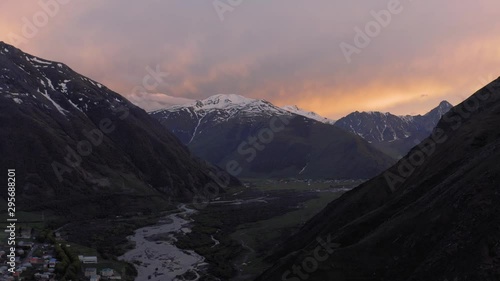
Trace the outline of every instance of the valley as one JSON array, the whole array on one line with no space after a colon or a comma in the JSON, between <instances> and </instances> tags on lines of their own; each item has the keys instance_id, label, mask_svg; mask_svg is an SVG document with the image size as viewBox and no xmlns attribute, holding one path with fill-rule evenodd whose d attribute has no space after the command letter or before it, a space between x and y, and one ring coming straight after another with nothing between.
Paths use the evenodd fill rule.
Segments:
<instances>
[{"instance_id":1,"label":"valley","mask_svg":"<svg viewBox=\"0 0 500 281\"><path fill-rule=\"evenodd\" d=\"M251 280L273 264L268 259L273 247L298 232L303 225L330 202L363 182L363 180L306 180L288 179L276 180L254 179L243 179L244 186L231 188L204 208L198 210L194 204L170 202L162 211L148 214L140 213L108 218L85 220L69 220L53 212L24 212L19 219L24 222L19 226L25 229L33 229L34 237L25 240L36 242L43 233L52 233L58 237L54 242L44 242L50 244L64 241L76 255L97 256L98 264L89 267L111 268L124 280ZM24 276L30 276L31 271L27 271Z\"/></svg>"},{"instance_id":2,"label":"valley","mask_svg":"<svg viewBox=\"0 0 500 281\"><path fill-rule=\"evenodd\" d=\"M316 214L332 200L336 199L342 194L363 182L362 180L322 181L313 182L294 180L249 180L245 181L246 187L232 189L228 192L191 216L192 224L191 231L177 235L178 241L176 245L187 250L192 250L205 258L209 265L207 275L225 280L251 280L273 263L267 259L274 246L282 242L298 231L305 222ZM199 280L217 280L205 277Z\"/></svg>"},{"instance_id":3,"label":"valley","mask_svg":"<svg viewBox=\"0 0 500 281\"><path fill-rule=\"evenodd\" d=\"M330 2L275 6L284 13L260 9L257 18L243 13L257 11L258 3L249 2L231 16L234 23L222 25L200 13L209 6L189 1L156 1L145 6L128 6L136 1L107 1L98 5L83 0L71 15L48 20L64 38L51 38L50 26L19 50L18 43L0 41L0 164L7 192L0 193L0 281L380 281L500 281L500 130L500 77L483 79L477 88L470 77L476 70L487 71L497 54L482 46L497 46L493 43L466 39L462 47L457 31L450 42L438 33L441 21L464 32L487 37L487 32L470 31L476 24L459 25L436 5L431 9L439 18L413 4L399 19L396 0L380 11L375 2L345 9L350 4ZM47 0L42 10L55 17L61 0ZM413 32L407 19L426 19L423 32ZM213 1L217 13L235 10L236 5ZM350 27L354 25L356 47L347 55ZM443 46L430 46L426 38L430 30ZM357 21L370 14L377 20L363 24ZM464 6L472 19L487 21ZM268 44L286 38L285 46ZM80 21L72 27L64 25L71 19ZM45 13L37 12L32 19L40 20ZM383 40L391 40L390 48L383 48ZM336 55L332 52L336 44L342 49ZM274 24L262 24L269 15ZM398 42L410 42L407 51ZM497 11L491 3L484 10ZM117 25L121 30L104 33ZM24 11L31 5L16 5ZM350 63L355 53L359 62ZM457 18L461 9L452 10ZM342 63L342 52L349 66ZM335 9L343 12L332 17ZM26 23L26 15L17 15Z\"/></svg>"}]
</instances>

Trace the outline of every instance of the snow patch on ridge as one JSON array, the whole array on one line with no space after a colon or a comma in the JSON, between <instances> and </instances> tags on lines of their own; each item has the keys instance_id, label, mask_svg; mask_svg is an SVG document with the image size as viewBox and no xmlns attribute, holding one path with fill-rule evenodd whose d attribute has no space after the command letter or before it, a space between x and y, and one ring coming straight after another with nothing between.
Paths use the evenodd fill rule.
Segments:
<instances>
[{"instance_id":1,"label":"snow patch on ridge","mask_svg":"<svg viewBox=\"0 0 500 281\"><path fill-rule=\"evenodd\" d=\"M322 116L321 116L314 112L309 112L302 109L301 109L295 105L287 105L289 106L284 106L281 108L292 113L303 116L307 118L311 119L327 124L332 124L332 126L335 122L336 121Z\"/></svg>"},{"instance_id":2,"label":"snow patch on ridge","mask_svg":"<svg viewBox=\"0 0 500 281\"><path fill-rule=\"evenodd\" d=\"M67 111L64 109L57 103L51 98L46 89L45 91L44 89L45 93L38 91L41 94L51 102L54 106L62 115L66 116Z\"/></svg>"}]
</instances>

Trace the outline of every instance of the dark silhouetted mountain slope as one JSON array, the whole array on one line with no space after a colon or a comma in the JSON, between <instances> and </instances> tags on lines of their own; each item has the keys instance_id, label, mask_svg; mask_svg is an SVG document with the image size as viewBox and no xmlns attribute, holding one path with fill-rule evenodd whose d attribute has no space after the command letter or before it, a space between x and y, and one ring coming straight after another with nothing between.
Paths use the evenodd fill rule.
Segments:
<instances>
[{"instance_id":1,"label":"dark silhouetted mountain slope","mask_svg":"<svg viewBox=\"0 0 500 281\"><path fill-rule=\"evenodd\" d=\"M334 201L312 219L291 239L283 243L272 258L277 263L257 280L395 280L456 280L461 281L500 280L500 170L500 128L500 80L499 78L445 114L430 137L414 148L395 165L382 174L363 184ZM324 244L330 253L323 252Z\"/></svg>"},{"instance_id":2,"label":"dark silhouetted mountain slope","mask_svg":"<svg viewBox=\"0 0 500 281\"><path fill-rule=\"evenodd\" d=\"M22 209L51 208L69 211L85 216L130 210L145 207L153 207L157 204L165 204L167 196L187 200L206 184L215 182L209 174L210 168L203 162L194 158L182 143L143 110L135 106L121 96L102 85L76 73L64 64L44 60L25 53L7 44L0 43L0 105L1 167L5 169L16 169L18 202Z\"/></svg>"}]
</instances>

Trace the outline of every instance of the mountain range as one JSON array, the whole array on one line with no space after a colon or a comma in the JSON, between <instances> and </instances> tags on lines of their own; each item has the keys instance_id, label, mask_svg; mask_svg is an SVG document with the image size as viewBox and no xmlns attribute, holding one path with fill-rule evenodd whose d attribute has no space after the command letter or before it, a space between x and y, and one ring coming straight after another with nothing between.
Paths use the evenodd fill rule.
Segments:
<instances>
[{"instance_id":1,"label":"mountain range","mask_svg":"<svg viewBox=\"0 0 500 281\"><path fill-rule=\"evenodd\" d=\"M296 113L298 109L292 111L278 107L265 100L252 99L237 95L216 95L206 99L151 112L151 116L156 119L179 138L197 156L221 167L236 166L240 177L272 177L281 178L286 177L309 178L368 178L376 175L394 163L394 159L381 152L360 137L333 126L327 122L321 122Z\"/></svg>"},{"instance_id":2,"label":"mountain range","mask_svg":"<svg viewBox=\"0 0 500 281\"><path fill-rule=\"evenodd\" d=\"M453 107L448 101L442 101L438 106L427 113L423 115L413 115L400 116L389 113L375 112L354 112L338 120L334 125L358 135L393 157L400 158L408 152L411 148L430 135L433 130L442 116Z\"/></svg>"},{"instance_id":3,"label":"mountain range","mask_svg":"<svg viewBox=\"0 0 500 281\"><path fill-rule=\"evenodd\" d=\"M194 154L210 162L223 166L232 161L237 161L242 168L241 176L246 177L296 177L329 178L333 177L346 178L368 178L381 172L390 163L406 154L410 148L429 135L443 114L451 108L451 104L445 101L425 115L409 116L399 116L388 113L372 112L355 112L335 121L293 106L278 107L267 101L233 95L214 95L204 100L193 100L149 113L192 150ZM249 148L245 149L245 143L267 126L272 117L293 118L284 130L273 136L278 138L278 142L270 142L263 153L253 153L250 161L240 161ZM341 159L352 159L355 165L349 166L340 165Z\"/></svg>"}]
</instances>

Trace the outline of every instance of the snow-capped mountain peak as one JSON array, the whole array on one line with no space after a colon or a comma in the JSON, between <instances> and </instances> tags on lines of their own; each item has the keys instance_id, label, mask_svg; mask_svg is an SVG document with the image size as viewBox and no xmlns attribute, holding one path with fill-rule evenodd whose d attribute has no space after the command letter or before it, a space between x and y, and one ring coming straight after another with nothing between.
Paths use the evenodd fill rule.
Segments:
<instances>
[{"instance_id":1,"label":"snow-capped mountain peak","mask_svg":"<svg viewBox=\"0 0 500 281\"><path fill-rule=\"evenodd\" d=\"M295 105L286 105L288 106L284 106L281 108L292 113L306 117L323 123L328 124L334 124L336 120L329 119L325 117L321 116L314 112L308 111L301 109Z\"/></svg>"},{"instance_id":2,"label":"snow-capped mountain peak","mask_svg":"<svg viewBox=\"0 0 500 281\"><path fill-rule=\"evenodd\" d=\"M259 102L259 100L244 97L244 96L233 94L226 95L222 94L218 94L203 100L198 100L193 103L197 108L212 109L224 109L232 107L238 107L245 106L252 103Z\"/></svg>"},{"instance_id":3,"label":"snow-capped mountain peak","mask_svg":"<svg viewBox=\"0 0 500 281\"><path fill-rule=\"evenodd\" d=\"M424 116L428 116L432 115L439 116L439 117L443 115L449 111L453 106L452 104L451 104L447 101L442 101L438 106L424 115Z\"/></svg>"},{"instance_id":4,"label":"snow-capped mountain peak","mask_svg":"<svg viewBox=\"0 0 500 281\"><path fill-rule=\"evenodd\" d=\"M240 123L247 122L252 123L278 116L289 116L293 114L276 106L265 100L254 99L234 94L226 95L219 94L200 100L193 101L182 105L176 105L160 110L150 112L150 115L164 123L172 123L171 129L184 143L189 144L199 135L204 131L220 124L234 121ZM187 129L183 126L188 123ZM192 127L188 124L194 124Z\"/></svg>"},{"instance_id":5,"label":"snow-capped mountain peak","mask_svg":"<svg viewBox=\"0 0 500 281\"><path fill-rule=\"evenodd\" d=\"M397 141L397 144L391 145L387 151L398 158L405 154L416 144L428 136L436 126L441 117L453 107L448 101L443 101L435 108L424 115L408 115L400 116L389 113L375 112L362 112L356 111L338 120L334 125L360 136L369 142L379 144L385 144Z\"/></svg>"},{"instance_id":6,"label":"snow-capped mountain peak","mask_svg":"<svg viewBox=\"0 0 500 281\"><path fill-rule=\"evenodd\" d=\"M163 109L150 112L153 115L161 115L180 114L180 112L189 112L189 116L196 116L196 118L202 118L209 114L211 115L216 114L218 121L226 121L232 118L266 116L274 116L295 114L320 122L327 124L334 124L336 121L319 115L314 112L304 110L294 105L285 106L280 108L265 100L250 98L235 94L217 94L202 100L191 100L186 103L173 105Z\"/></svg>"},{"instance_id":7,"label":"snow-capped mountain peak","mask_svg":"<svg viewBox=\"0 0 500 281\"><path fill-rule=\"evenodd\" d=\"M225 119L237 116L261 116L290 115L289 111L280 108L267 101L263 100L248 98L240 95L232 94L226 95L222 94L218 94L202 100L196 100L185 104L175 105L164 109L151 112L151 114L158 114L170 112L170 113L182 111L188 111L200 117L201 117L214 112L219 112Z\"/></svg>"},{"instance_id":8,"label":"snow-capped mountain peak","mask_svg":"<svg viewBox=\"0 0 500 281\"><path fill-rule=\"evenodd\" d=\"M119 106L130 105L123 97L111 91L101 84L77 73L62 63L46 60L23 52L15 47L0 41L0 63L2 67L0 71L0 98L10 99L20 106L25 107L33 106L45 112L52 113L64 118L66 122L70 121L72 116L82 116L98 108L107 108L111 110ZM20 78L25 76L31 79Z\"/></svg>"}]
</instances>

